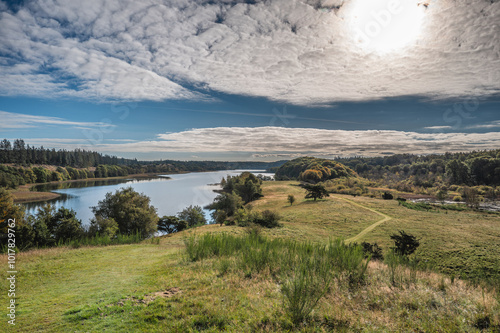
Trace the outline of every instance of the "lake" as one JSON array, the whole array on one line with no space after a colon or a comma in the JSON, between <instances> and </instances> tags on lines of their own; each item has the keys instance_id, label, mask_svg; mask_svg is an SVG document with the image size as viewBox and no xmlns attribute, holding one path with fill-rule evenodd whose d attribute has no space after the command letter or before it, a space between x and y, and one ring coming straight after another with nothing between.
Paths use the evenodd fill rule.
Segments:
<instances>
[{"instance_id":1,"label":"lake","mask_svg":"<svg viewBox=\"0 0 500 333\"><path fill-rule=\"evenodd\" d=\"M62 207L75 210L78 218L82 220L82 225L88 225L93 215L90 207L98 205L98 201L105 199L106 193L127 187L131 187L136 191L144 194L151 198L151 204L156 208L159 216L168 215L174 215L191 205L198 205L202 207L212 202L217 195L214 190L221 188L216 184L228 175L238 175L244 171L249 171L255 174L261 174L267 176L273 176L274 174L258 170L224 170L226 171L205 172L165 175L149 179L114 179L98 181L87 181L39 185L34 187L34 191L49 191L61 194L59 198L48 201L57 208ZM38 207L43 206L46 202L24 203L29 214L35 214ZM207 220L210 221L210 211L204 210Z\"/></svg>"}]
</instances>

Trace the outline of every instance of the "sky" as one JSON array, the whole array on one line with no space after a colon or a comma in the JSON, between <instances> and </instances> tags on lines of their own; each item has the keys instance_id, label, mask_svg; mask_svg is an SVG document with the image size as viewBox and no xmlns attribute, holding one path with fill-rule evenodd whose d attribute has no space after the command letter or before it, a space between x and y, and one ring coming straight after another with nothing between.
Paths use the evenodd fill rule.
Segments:
<instances>
[{"instance_id":1,"label":"sky","mask_svg":"<svg viewBox=\"0 0 500 333\"><path fill-rule=\"evenodd\" d=\"M117 1L28 0L24 1L0 1L0 138L22 138L31 145L60 149L82 148L123 157L150 160L160 159L266 161L288 159L306 155L330 158L341 156L380 156L401 153L425 154L500 148L500 1L494 0L265 0L177 0Z\"/></svg>"}]
</instances>

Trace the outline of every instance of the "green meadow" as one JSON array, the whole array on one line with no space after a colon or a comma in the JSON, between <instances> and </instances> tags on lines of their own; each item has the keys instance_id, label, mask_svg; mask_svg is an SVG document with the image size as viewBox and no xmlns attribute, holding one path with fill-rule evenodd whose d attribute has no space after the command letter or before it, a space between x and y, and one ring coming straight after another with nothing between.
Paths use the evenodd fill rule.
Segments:
<instances>
[{"instance_id":1,"label":"green meadow","mask_svg":"<svg viewBox=\"0 0 500 333\"><path fill-rule=\"evenodd\" d=\"M291 180L263 183L264 197L251 203L253 210L272 209L280 214L282 227L270 229L251 227L208 225L130 245L66 247L33 250L17 254L18 279L16 283L17 311L15 332L119 332L128 331L161 332L290 332L496 332L500 329L499 300L500 230L500 215L469 210L462 211L448 210L419 211L399 205L397 201L339 195L316 201L304 199L304 190ZM391 235L401 229L419 238L421 244L410 263L397 262L390 254ZM364 241L377 244L383 248L386 262L364 260L355 244ZM286 200L290 193L298 199L292 206ZM0 324L0 331L8 331L6 318ZM1 289L8 290L7 279L1 278ZM7 294L1 294L0 303L7 304ZM7 268L7 257L2 254L2 266Z\"/></svg>"}]
</instances>

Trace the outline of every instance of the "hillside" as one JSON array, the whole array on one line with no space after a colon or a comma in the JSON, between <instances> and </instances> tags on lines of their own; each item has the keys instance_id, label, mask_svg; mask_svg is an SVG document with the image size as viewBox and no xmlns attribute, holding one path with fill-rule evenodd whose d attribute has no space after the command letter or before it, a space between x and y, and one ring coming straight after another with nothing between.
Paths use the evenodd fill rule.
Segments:
<instances>
[{"instance_id":1,"label":"hillside","mask_svg":"<svg viewBox=\"0 0 500 333\"><path fill-rule=\"evenodd\" d=\"M421 238L421 246L418 253L423 262L433 263L435 269L448 273L444 276L421 268L417 271L374 261L369 264L364 282L356 286L350 285L345 274L336 276L308 319L294 327L287 314L282 290L288 278L280 273L280 262L264 261L263 269L249 268L236 256L213 256L197 261L189 260L185 250L185 241L196 234L197 240L204 234L247 236L247 227L209 225L163 237L157 241L147 240L139 244L101 247L57 248L24 252L18 255L18 291L19 314L16 329L20 332L48 331L53 332L82 331L205 332L285 332L289 331L326 332L358 332L362 331L389 332L421 331L428 332L496 332L500 326L498 293L492 289L476 286L458 278L474 278L484 273L490 276L499 266L500 253L496 241L500 235L499 215L471 211L429 212L414 211L399 205L395 200L387 201L372 198L337 195L315 202L303 199L304 191L296 182L263 182L263 197L253 203L254 210L273 209L281 215L282 228L264 229L259 232L269 240L277 239L324 244L330 239L338 237L379 243L386 254L391 245L390 234L402 229ZM298 199L291 207L285 198L291 194ZM0 285L4 291L7 286L6 279L2 277ZM7 294L1 294L0 301L5 304ZM6 320L1 322L0 330L5 331ZM2 263L6 266L7 257L3 254ZM264 257L247 257L249 261Z\"/></svg>"},{"instance_id":2,"label":"hillside","mask_svg":"<svg viewBox=\"0 0 500 333\"><path fill-rule=\"evenodd\" d=\"M276 180L300 180L317 182L318 181L324 181L344 177L352 177L356 175L354 171L348 167L340 163L330 160L311 157L301 157L287 162L277 169L275 176Z\"/></svg>"}]
</instances>

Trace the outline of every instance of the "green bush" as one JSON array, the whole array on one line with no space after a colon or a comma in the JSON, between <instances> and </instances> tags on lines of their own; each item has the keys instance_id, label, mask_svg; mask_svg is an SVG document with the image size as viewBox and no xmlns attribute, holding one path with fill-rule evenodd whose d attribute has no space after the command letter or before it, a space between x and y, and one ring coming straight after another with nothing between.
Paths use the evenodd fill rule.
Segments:
<instances>
[{"instance_id":1,"label":"green bush","mask_svg":"<svg viewBox=\"0 0 500 333\"><path fill-rule=\"evenodd\" d=\"M364 282L369 259L365 259L361 245L347 245L341 240L330 241L327 245L304 243L286 239L274 239L270 240L261 236L258 228L252 227L247 234L241 237L225 234L205 234L199 237L191 236L185 239L185 252L189 261L198 261L210 258L218 258L220 275L228 273L228 257L234 257L236 271L247 277L252 277L257 274L269 274L281 283L285 311L295 325L306 319L329 288L332 279L337 278L340 282L344 281L352 288Z\"/></svg>"},{"instance_id":2,"label":"green bush","mask_svg":"<svg viewBox=\"0 0 500 333\"><path fill-rule=\"evenodd\" d=\"M280 217L278 213L268 210L263 210L262 213L254 215L252 220L250 221L252 222L266 228L273 228L278 227L281 225L279 223Z\"/></svg>"}]
</instances>

